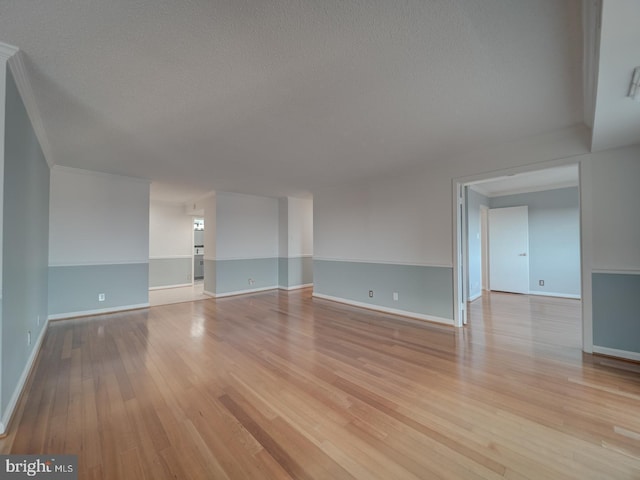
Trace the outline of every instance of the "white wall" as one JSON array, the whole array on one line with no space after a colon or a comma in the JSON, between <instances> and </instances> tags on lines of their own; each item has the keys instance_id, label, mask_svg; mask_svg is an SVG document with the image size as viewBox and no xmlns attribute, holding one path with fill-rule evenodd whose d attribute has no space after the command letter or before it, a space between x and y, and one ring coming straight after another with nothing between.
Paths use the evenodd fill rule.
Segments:
<instances>
[{"instance_id":1,"label":"white wall","mask_svg":"<svg viewBox=\"0 0 640 480\"><path fill-rule=\"evenodd\" d=\"M258 196L227 193L216 193L216 260L263 258L277 258L279 253L279 226L278 199ZM205 211L205 233L210 228ZM207 256L208 243L205 243Z\"/></svg>"},{"instance_id":2,"label":"white wall","mask_svg":"<svg viewBox=\"0 0 640 480\"><path fill-rule=\"evenodd\" d=\"M589 158L591 174L590 185L591 191L593 258L593 268L608 270L640 270L640 214L637 209L640 204L640 146L594 153Z\"/></svg>"},{"instance_id":3,"label":"white wall","mask_svg":"<svg viewBox=\"0 0 640 480\"><path fill-rule=\"evenodd\" d=\"M287 213L288 217L288 232L280 231L280 240L282 245L282 237L284 234L287 240L288 256L300 256L313 255L313 200L289 197Z\"/></svg>"},{"instance_id":4,"label":"white wall","mask_svg":"<svg viewBox=\"0 0 640 480\"><path fill-rule=\"evenodd\" d=\"M149 254L150 258L165 258L181 256L191 256L193 253L193 217L186 214L182 205L176 206L151 201L150 205L149 218Z\"/></svg>"},{"instance_id":5,"label":"white wall","mask_svg":"<svg viewBox=\"0 0 640 480\"><path fill-rule=\"evenodd\" d=\"M417 167L409 174L373 181L364 181L354 184L314 192L314 256L320 259L356 260L389 263L405 263L435 266L453 266L453 203L452 182L456 179L465 182L505 173L524 171L539 163L539 168L552 166L565 159L588 152L586 131L581 127L527 139L522 142L509 144L493 149L478 150L468 156L440 161Z\"/></svg>"},{"instance_id":6,"label":"white wall","mask_svg":"<svg viewBox=\"0 0 640 480\"><path fill-rule=\"evenodd\" d=\"M288 257L289 253L288 237L289 221L289 200L286 196L278 199L279 225L279 230L278 234L279 240L278 253L279 257Z\"/></svg>"},{"instance_id":7,"label":"white wall","mask_svg":"<svg viewBox=\"0 0 640 480\"><path fill-rule=\"evenodd\" d=\"M211 260L215 260L217 247L217 224L216 220L217 214L217 197L214 193L201 200L202 204L202 209L204 213L204 222L205 228L204 233L205 259Z\"/></svg>"},{"instance_id":8,"label":"white wall","mask_svg":"<svg viewBox=\"0 0 640 480\"><path fill-rule=\"evenodd\" d=\"M314 258L447 266L451 266L451 184L449 179L410 175L403 177L396 177L374 182L314 192Z\"/></svg>"},{"instance_id":9,"label":"white wall","mask_svg":"<svg viewBox=\"0 0 640 480\"><path fill-rule=\"evenodd\" d=\"M129 263L146 263L149 259L149 182L140 179L92 172L84 170L55 166L51 172L49 266L68 265L89 265Z\"/></svg>"}]
</instances>

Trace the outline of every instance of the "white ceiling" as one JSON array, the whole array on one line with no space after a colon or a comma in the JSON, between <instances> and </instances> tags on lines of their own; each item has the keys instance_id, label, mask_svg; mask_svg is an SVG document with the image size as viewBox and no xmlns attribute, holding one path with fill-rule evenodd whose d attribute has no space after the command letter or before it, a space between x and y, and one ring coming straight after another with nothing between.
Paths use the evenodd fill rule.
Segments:
<instances>
[{"instance_id":1,"label":"white ceiling","mask_svg":"<svg viewBox=\"0 0 640 480\"><path fill-rule=\"evenodd\" d=\"M147 178L193 190L193 197L212 189L269 195L303 195L321 186L386 173L470 151L476 144L489 145L582 123L582 44L580 2L549 0L407 0L399 3L386 0L215 0L90 0L33 0L0 2L0 40L21 48L55 164Z\"/></svg>"}]
</instances>

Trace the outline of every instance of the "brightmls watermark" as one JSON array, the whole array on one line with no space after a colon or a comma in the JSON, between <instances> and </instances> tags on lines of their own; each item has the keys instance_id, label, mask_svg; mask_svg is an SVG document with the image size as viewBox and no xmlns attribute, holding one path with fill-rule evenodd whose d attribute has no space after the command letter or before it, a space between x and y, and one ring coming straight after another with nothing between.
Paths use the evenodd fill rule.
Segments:
<instances>
[{"instance_id":1,"label":"brightmls watermark","mask_svg":"<svg viewBox=\"0 0 640 480\"><path fill-rule=\"evenodd\" d=\"M36 479L59 480L78 480L78 460L77 455L0 455L0 480Z\"/></svg>"}]
</instances>

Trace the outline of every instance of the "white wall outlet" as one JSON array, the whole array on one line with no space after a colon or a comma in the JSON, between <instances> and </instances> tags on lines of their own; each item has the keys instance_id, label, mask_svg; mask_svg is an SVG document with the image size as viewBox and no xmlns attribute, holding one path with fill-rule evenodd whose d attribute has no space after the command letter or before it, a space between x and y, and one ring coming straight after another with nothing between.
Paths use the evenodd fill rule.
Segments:
<instances>
[{"instance_id":1,"label":"white wall outlet","mask_svg":"<svg viewBox=\"0 0 640 480\"><path fill-rule=\"evenodd\" d=\"M398 292L393 292L393 300L398 302L399 298Z\"/></svg>"},{"instance_id":2,"label":"white wall outlet","mask_svg":"<svg viewBox=\"0 0 640 480\"><path fill-rule=\"evenodd\" d=\"M31 344L31 331L28 331L27 334L27 345L30 346Z\"/></svg>"},{"instance_id":3,"label":"white wall outlet","mask_svg":"<svg viewBox=\"0 0 640 480\"><path fill-rule=\"evenodd\" d=\"M249 285L253 285L255 284L255 280L251 278L248 279L248 283Z\"/></svg>"},{"instance_id":4,"label":"white wall outlet","mask_svg":"<svg viewBox=\"0 0 640 480\"><path fill-rule=\"evenodd\" d=\"M539 280L539 286L544 286L545 283L544 280Z\"/></svg>"},{"instance_id":5,"label":"white wall outlet","mask_svg":"<svg viewBox=\"0 0 640 480\"><path fill-rule=\"evenodd\" d=\"M373 290L369 290L369 297L372 298L374 297L374 292Z\"/></svg>"},{"instance_id":6,"label":"white wall outlet","mask_svg":"<svg viewBox=\"0 0 640 480\"><path fill-rule=\"evenodd\" d=\"M98 301L101 302L105 301L106 297L104 293L99 293L98 296Z\"/></svg>"}]
</instances>

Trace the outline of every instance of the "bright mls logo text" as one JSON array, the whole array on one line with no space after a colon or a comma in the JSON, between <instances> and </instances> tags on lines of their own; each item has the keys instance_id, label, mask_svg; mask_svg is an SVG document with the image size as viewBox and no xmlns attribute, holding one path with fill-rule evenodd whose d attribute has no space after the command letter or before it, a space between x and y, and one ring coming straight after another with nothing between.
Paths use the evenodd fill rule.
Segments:
<instances>
[{"instance_id":1,"label":"bright mls logo text","mask_svg":"<svg viewBox=\"0 0 640 480\"><path fill-rule=\"evenodd\" d=\"M0 473L0 480L5 479L33 478L64 479L72 480L77 478L77 456L73 455L66 455L54 457L43 455L3 455L1 459L5 461L0 464L5 468Z\"/></svg>"}]
</instances>

